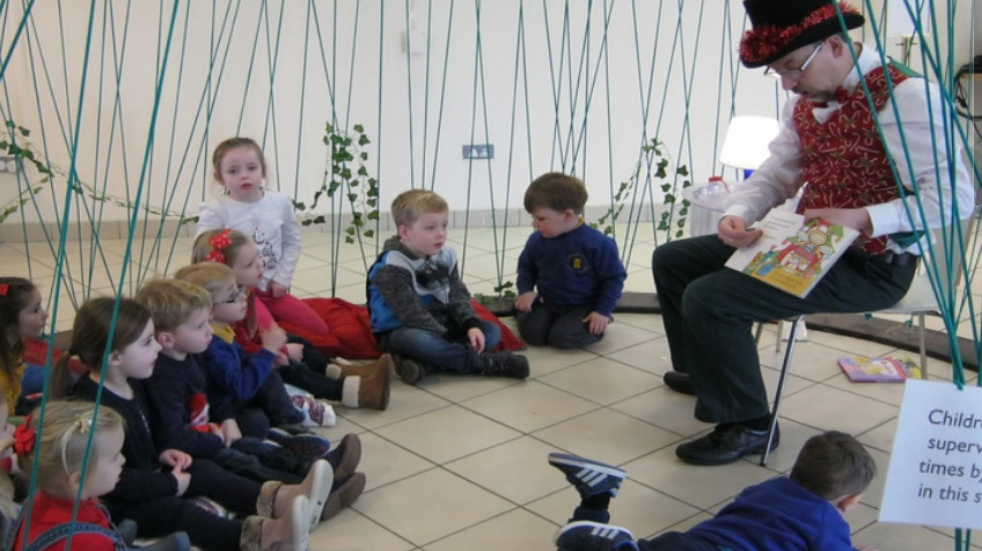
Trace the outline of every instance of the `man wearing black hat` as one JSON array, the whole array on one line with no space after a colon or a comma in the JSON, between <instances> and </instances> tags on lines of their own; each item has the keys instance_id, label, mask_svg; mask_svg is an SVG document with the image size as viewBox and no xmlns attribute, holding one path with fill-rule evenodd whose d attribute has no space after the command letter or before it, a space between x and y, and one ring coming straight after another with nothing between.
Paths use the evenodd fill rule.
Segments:
<instances>
[{"instance_id":1,"label":"man wearing black hat","mask_svg":"<svg viewBox=\"0 0 982 551\"><path fill-rule=\"evenodd\" d=\"M962 159L960 144L946 144L946 116L937 87L890 64L882 66L880 53L859 43L850 43L845 31L862 26L865 20L855 8L827 0L746 0L744 4L753 25L740 42L741 61L749 68L766 67L765 73L780 80L784 89L797 94L785 105L781 132L770 145L771 157L730 196L723 216L718 223L718 235L686 239L659 246L653 254L653 272L674 368L664 378L671 389L696 395L695 417L718 425L711 434L679 446L675 452L685 463L718 466L764 450L770 415L751 324L819 312L870 312L894 305L904 296L916 272L922 225L917 209L920 204L928 227L938 227L955 211L963 220L973 212L974 191ZM748 228L774 207L792 197L807 183L797 209L808 219L818 218L862 231L862 235L805 298L799 298L723 266L735 249L754 242L762 232ZM902 196L896 177L907 191Z\"/></svg>"}]
</instances>

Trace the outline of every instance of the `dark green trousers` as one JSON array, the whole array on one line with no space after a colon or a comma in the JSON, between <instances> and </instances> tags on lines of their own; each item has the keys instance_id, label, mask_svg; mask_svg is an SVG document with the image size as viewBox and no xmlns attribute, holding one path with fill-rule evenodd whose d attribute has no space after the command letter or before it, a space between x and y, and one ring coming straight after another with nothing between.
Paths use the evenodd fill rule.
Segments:
<instances>
[{"instance_id":1,"label":"dark green trousers","mask_svg":"<svg viewBox=\"0 0 982 551\"><path fill-rule=\"evenodd\" d=\"M653 253L652 266L655 284L674 370L690 373L690 381L697 397L695 416L704 422L729 423L761 418L769 413L768 398L762 378L752 324L814 313L870 312L895 305L905 294L916 272L916 263L899 266L851 248L831 268L806 298L799 298L723 265L735 249L722 243L715 234L675 241L658 246Z\"/></svg>"}]
</instances>

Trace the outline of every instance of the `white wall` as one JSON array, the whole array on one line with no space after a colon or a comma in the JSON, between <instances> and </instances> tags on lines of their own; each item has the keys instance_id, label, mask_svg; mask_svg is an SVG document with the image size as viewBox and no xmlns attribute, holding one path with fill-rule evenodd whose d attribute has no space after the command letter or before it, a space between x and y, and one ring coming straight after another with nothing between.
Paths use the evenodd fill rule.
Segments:
<instances>
[{"instance_id":1,"label":"white wall","mask_svg":"<svg viewBox=\"0 0 982 551\"><path fill-rule=\"evenodd\" d=\"M37 3L4 80L9 98L1 103L4 114L34 131L30 139L38 149L46 142L48 157L59 167L71 167L72 129L78 125L77 170L81 179L120 197L133 197L140 186L147 143L152 138L151 158L143 182L145 198L155 207L189 210L210 193L209 152L221 138L241 133L263 141L271 163L270 184L308 200L322 181L326 152L321 140L325 123L336 117L341 125L363 123L372 139L370 170L380 175L383 205L408 186L434 186L457 208L520 207L523 188L534 175L554 169L578 172L590 183L593 204L609 203L609 185L627 177L636 163L643 132L662 138L673 157L690 166L698 180L712 174L717 120L728 120L732 82L728 73L720 83L719 63L736 72L733 48L742 25L742 8L725 15L716 1L686 3L680 19L675 8L652 2L637 3L636 18L629 3L615 3L606 33L602 3L569 3L569 19L564 22L564 3L499 2L441 2L410 2L411 23L403 3L363 2L267 2L269 13L260 13L261 2L224 3L181 2L167 65L160 71L172 3L136 4L139 13L126 14L124 2L108 2L93 19L93 46L84 89L81 84L89 13L85 3ZM736 97L739 111L775 113L777 97L771 83L745 73ZM495 143L496 159L471 163L460 158L463 143ZM163 89L156 129L150 131L155 77L163 71ZM405 53L406 27L413 26L414 52ZM113 39L119 62L120 86L114 84ZM123 218L122 209L108 207L105 218ZM474 69L480 37L483 73ZM41 217L52 217L58 209L41 205ZM0 201L12 196L13 186L2 186ZM642 126L644 101L651 102L647 124ZM120 116L113 120L113 102L118 91ZM519 43L520 15L524 18L524 45ZM687 94L690 102L688 129L685 122ZM41 73L40 51L49 73ZM49 201L61 205L63 192ZM86 94L79 117L78 97ZM322 51L314 21L320 24ZM215 59L209 82L209 57ZM8 30L20 19L9 17Z\"/></svg>"},{"instance_id":2,"label":"white wall","mask_svg":"<svg viewBox=\"0 0 982 551\"><path fill-rule=\"evenodd\" d=\"M142 201L155 209L195 212L198 202L216 192L211 182L210 153L217 141L236 134L252 136L263 143L270 162L269 184L308 202L323 180L327 151L322 142L324 123L364 124L371 139L369 170L381 180L383 210L397 193L411 186L434 186L457 209L520 208L523 189L536 174L555 169L579 173L589 183L592 205L608 205L612 189L634 169L643 136L661 138L674 161L688 166L696 182L722 170L714 162L730 113L775 115L786 95L756 71L741 70L735 52L745 21L741 2L685 1L680 14L675 2L608 2L432 1L400 1L178 2L171 48L165 63L163 51L175 3L162 1L135 3L131 14L124 2L97 3L84 88L88 2L37 3L4 77L0 105L3 115L32 130L31 142L59 167L70 168L77 126L76 170L82 181L131 202L142 187ZM57 177L54 188L23 213L28 222L62 215L66 178ZM125 208L87 201L72 219L125 219ZM494 143L496 159L470 162L460 158L463 143ZM0 173L0 203L16 196L16 177ZM5 55L21 18L10 12L2 37ZM164 76L156 128L151 131L155 80ZM411 54L406 52L406 35L413 41ZM475 69L480 50L483 72Z\"/></svg>"}]
</instances>

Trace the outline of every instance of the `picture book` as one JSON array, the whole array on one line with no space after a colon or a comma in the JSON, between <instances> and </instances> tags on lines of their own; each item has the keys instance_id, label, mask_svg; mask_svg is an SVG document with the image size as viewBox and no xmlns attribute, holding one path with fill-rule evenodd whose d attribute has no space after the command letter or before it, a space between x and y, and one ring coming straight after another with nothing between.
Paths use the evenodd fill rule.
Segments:
<instances>
[{"instance_id":1,"label":"picture book","mask_svg":"<svg viewBox=\"0 0 982 551\"><path fill-rule=\"evenodd\" d=\"M726 263L726 267L737 270L799 297L805 297L846 249L859 235L858 231L817 219L805 223L803 216L789 211L773 209L755 227L763 231L763 235L749 246L737 249Z\"/></svg>"},{"instance_id":2,"label":"picture book","mask_svg":"<svg viewBox=\"0 0 982 551\"><path fill-rule=\"evenodd\" d=\"M870 358L859 356L838 358L838 364L851 382L902 382L909 378L916 379L922 379L920 367L910 357L897 357L887 356L875 358Z\"/></svg>"}]
</instances>

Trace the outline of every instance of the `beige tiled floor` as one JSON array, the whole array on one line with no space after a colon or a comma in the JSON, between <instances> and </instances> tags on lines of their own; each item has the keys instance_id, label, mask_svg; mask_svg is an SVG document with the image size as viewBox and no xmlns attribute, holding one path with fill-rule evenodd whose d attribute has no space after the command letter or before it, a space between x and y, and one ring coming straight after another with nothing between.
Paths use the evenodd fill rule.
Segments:
<instances>
[{"instance_id":1,"label":"beige tiled floor","mask_svg":"<svg viewBox=\"0 0 982 551\"><path fill-rule=\"evenodd\" d=\"M333 440L350 431L361 435L365 450L362 468L368 475L368 489L355 506L315 530L312 549L348 551L544 550L577 501L575 491L546 462L546 453L559 449L623 466L630 476L612 505L613 520L643 537L671 529L684 529L711 516L744 487L788 471L800 446L810 436L828 428L854 433L873 451L881 472L859 510L848 516L857 542L895 551L954 548L951 529L883 524L876 522L903 386L850 384L836 368L835 357L851 353L875 355L893 352L880 344L811 331L808 340L798 345L782 411L782 444L764 469L752 457L724 467L700 468L686 465L675 459L674 446L711 429L692 417L693 399L666 390L660 376L671 367L659 315L619 314L602 343L577 351L527 350L533 372L528 381L435 376L414 387L395 382L388 412L338 409L339 423L322 433ZM355 246L331 247L328 234L308 233L293 291L300 296L332 294L359 303L364 301L364 260ZM508 248L497 255L491 230L482 229L453 233L454 244L463 254L465 277L473 292L492 293L502 254L506 281L513 278L513 267L528 230L509 229ZM69 271L77 283L60 296L59 329L69 329L74 304L92 293L114 292L124 263L125 242L103 242L104 257L88 277L89 263L83 262ZM23 245L0 245L9 273L29 275L50 291L54 263L47 248L33 246L29 263ZM176 270L188 255L188 239L162 245L161 262L131 261L129 281ZM648 261L653 244L641 237L634 247L626 290L652 292ZM768 328L760 353L768 387L773 389L781 356L774 350L775 330ZM932 360L932 375L950 379L951 366ZM135 258L148 259L148 253L134 253Z\"/></svg>"}]
</instances>

